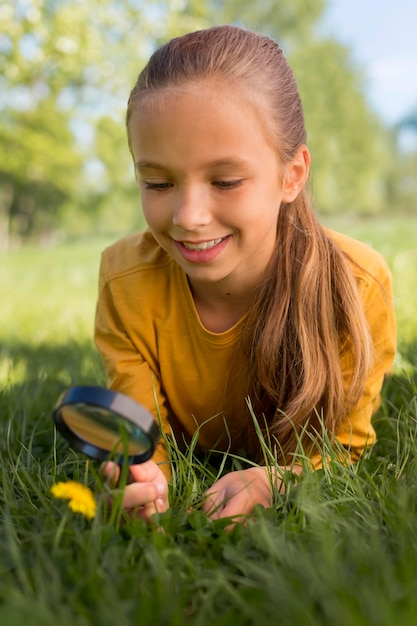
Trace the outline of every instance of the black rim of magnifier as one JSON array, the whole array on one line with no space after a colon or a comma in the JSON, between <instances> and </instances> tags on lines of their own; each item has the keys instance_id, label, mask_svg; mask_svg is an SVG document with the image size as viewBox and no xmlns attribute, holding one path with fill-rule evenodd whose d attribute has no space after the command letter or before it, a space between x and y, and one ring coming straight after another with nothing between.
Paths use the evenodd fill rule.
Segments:
<instances>
[{"instance_id":1,"label":"black rim of magnifier","mask_svg":"<svg viewBox=\"0 0 417 626\"><path fill-rule=\"evenodd\" d=\"M92 386L76 386L64 391L59 398L53 412L54 421L58 430L75 449L97 460L105 461L112 457L114 461L120 465L125 461L131 464L141 463L151 458L159 438L159 429L151 413L126 395L104 388ZM88 442L78 435L68 427L62 417L61 410L66 406L80 403L106 410L118 416L140 428L149 441L149 450L143 453L127 456L104 449Z\"/></svg>"}]
</instances>

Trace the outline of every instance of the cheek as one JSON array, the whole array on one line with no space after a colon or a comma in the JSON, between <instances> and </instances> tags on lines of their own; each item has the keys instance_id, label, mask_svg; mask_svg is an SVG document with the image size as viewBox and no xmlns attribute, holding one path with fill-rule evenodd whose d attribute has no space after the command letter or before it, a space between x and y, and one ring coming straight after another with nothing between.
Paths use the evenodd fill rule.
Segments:
<instances>
[{"instance_id":1,"label":"cheek","mask_svg":"<svg viewBox=\"0 0 417 626\"><path fill-rule=\"evenodd\" d=\"M159 213L157 206L148 195L145 191L145 193L141 193L141 204L143 213L145 218L147 222L154 222L157 220Z\"/></svg>"},{"instance_id":2,"label":"cheek","mask_svg":"<svg viewBox=\"0 0 417 626\"><path fill-rule=\"evenodd\" d=\"M256 231L269 228L274 227L278 219L281 203L281 198L279 194L265 194L259 193L240 206L235 208L237 210L232 212L236 220L247 225L251 225Z\"/></svg>"},{"instance_id":3,"label":"cheek","mask_svg":"<svg viewBox=\"0 0 417 626\"><path fill-rule=\"evenodd\" d=\"M165 230L169 223L169 213L161 208L155 205L155 203L151 203L142 200L142 211L145 219L151 231L156 235L161 231Z\"/></svg>"},{"instance_id":4,"label":"cheek","mask_svg":"<svg viewBox=\"0 0 417 626\"><path fill-rule=\"evenodd\" d=\"M155 227L157 223L155 211L152 211L148 205L144 202L142 200L142 211L146 222L151 230Z\"/></svg>"}]
</instances>

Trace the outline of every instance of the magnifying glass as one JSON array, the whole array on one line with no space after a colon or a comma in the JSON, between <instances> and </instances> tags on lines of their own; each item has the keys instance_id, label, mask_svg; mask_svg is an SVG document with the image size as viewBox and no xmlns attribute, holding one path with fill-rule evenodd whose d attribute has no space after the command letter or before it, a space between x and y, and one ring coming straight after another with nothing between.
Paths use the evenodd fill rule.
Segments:
<instances>
[{"instance_id":1,"label":"magnifying glass","mask_svg":"<svg viewBox=\"0 0 417 626\"><path fill-rule=\"evenodd\" d=\"M61 394L54 409L53 416L57 429L75 449L97 460L104 461L110 458L120 465L124 463L133 464L141 463L151 458L159 438L159 430L153 415L144 407L122 393L96 386L76 386L68 389Z\"/></svg>"}]
</instances>

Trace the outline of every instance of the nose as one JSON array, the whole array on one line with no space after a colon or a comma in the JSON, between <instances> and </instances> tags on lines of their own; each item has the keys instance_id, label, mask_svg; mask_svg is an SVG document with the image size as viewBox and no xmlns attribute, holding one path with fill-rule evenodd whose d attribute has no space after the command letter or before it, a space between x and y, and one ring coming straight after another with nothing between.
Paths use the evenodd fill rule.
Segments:
<instances>
[{"instance_id":1,"label":"nose","mask_svg":"<svg viewBox=\"0 0 417 626\"><path fill-rule=\"evenodd\" d=\"M195 230L210 223L212 218L209 198L205 190L200 187L188 187L181 190L176 198L173 215L173 224L183 230L190 231Z\"/></svg>"}]
</instances>

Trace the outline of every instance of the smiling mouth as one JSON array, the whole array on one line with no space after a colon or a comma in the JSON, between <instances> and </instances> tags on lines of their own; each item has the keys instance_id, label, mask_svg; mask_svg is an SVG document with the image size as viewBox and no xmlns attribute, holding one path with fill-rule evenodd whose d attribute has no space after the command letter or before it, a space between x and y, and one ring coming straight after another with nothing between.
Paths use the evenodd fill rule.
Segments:
<instances>
[{"instance_id":1,"label":"smiling mouth","mask_svg":"<svg viewBox=\"0 0 417 626\"><path fill-rule=\"evenodd\" d=\"M185 242L181 242L181 243L185 248L189 250L200 251L206 250L212 248L222 242L227 237L222 237L224 238L220 238L208 241L201 242L197 243Z\"/></svg>"}]
</instances>

